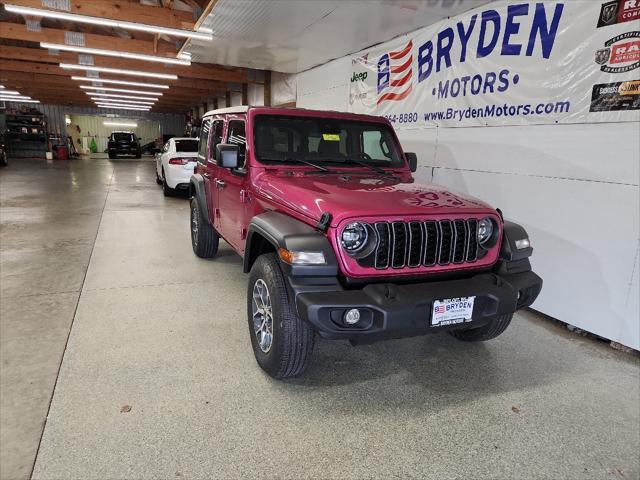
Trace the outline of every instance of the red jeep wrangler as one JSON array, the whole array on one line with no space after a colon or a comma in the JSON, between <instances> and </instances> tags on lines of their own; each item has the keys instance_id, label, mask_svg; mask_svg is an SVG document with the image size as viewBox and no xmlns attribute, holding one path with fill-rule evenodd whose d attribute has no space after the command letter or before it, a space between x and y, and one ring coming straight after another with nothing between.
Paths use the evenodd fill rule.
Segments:
<instances>
[{"instance_id":1,"label":"red jeep wrangler","mask_svg":"<svg viewBox=\"0 0 640 480\"><path fill-rule=\"evenodd\" d=\"M531 305L541 291L542 281L532 270L528 258L532 252L527 233L521 226L503 220L501 212L478 200L436 186L415 183L412 174L417 168L416 154L404 153L389 122L385 118L334 112L262 107L235 107L208 112L202 120L198 163L191 181L191 236L194 253L201 258L215 257L221 237L244 258L244 272L250 272L247 299L249 332L257 363L272 377L283 378L302 373L309 362L316 332L327 339L345 339L360 343L446 331L462 341L481 341L497 337L507 328L516 309Z\"/></svg>"}]
</instances>

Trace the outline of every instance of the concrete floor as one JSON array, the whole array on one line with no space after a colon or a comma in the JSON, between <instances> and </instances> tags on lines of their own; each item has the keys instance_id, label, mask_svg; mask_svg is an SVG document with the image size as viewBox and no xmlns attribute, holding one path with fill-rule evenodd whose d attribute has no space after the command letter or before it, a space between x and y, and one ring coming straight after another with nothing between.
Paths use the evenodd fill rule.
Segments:
<instances>
[{"instance_id":1,"label":"concrete floor","mask_svg":"<svg viewBox=\"0 0 640 480\"><path fill-rule=\"evenodd\" d=\"M55 163L16 161L0 172L2 373L1 380L1 479L29 478L54 385L55 389L33 473L36 479L168 478L348 478L627 479L640 477L640 364L638 358L570 333L533 313L520 313L503 336L486 344L464 344L444 335L393 341L354 348L344 343L319 341L306 376L286 382L272 381L261 372L253 359L245 315L246 276L242 274L240 259L224 244L216 261L204 261L191 254L188 230L188 201L180 198L165 199L155 182L152 162L87 160Z\"/></svg>"}]
</instances>

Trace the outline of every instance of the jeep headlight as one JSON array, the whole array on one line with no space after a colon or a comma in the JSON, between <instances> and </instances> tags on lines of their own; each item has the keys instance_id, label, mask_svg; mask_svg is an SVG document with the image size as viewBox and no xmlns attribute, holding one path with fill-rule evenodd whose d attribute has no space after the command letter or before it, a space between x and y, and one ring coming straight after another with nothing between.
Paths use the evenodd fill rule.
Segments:
<instances>
[{"instance_id":1,"label":"jeep headlight","mask_svg":"<svg viewBox=\"0 0 640 480\"><path fill-rule=\"evenodd\" d=\"M489 217L485 217L478 220L478 243L481 247L486 248L492 247L494 245L497 238L498 229L493 220Z\"/></svg>"},{"instance_id":2,"label":"jeep headlight","mask_svg":"<svg viewBox=\"0 0 640 480\"><path fill-rule=\"evenodd\" d=\"M360 222L350 222L343 230L341 236L341 246L350 254L354 254L361 251L367 243L369 236L368 229L366 225Z\"/></svg>"}]
</instances>

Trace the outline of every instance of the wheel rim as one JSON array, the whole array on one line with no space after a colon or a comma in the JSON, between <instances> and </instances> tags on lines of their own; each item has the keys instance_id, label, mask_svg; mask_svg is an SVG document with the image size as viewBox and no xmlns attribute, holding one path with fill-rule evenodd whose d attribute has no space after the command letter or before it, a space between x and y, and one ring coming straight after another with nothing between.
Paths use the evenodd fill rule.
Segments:
<instances>
[{"instance_id":1,"label":"wheel rim","mask_svg":"<svg viewBox=\"0 0 640 480\"><path fill-rule=\"evenodd\" d=\"M254 328L254 332L260 348L264 353L268 353L273 343L273 321L272 306L268 289L266 284L262 279L258 279L255 283L253 288L252 303L252 315Z\"/></svg>"},{"instance_id":2,"label":"wheel rim","mask_svg":"<svg viewBox=\"0 0 640 480\"><path fill-rule=\"evenodd\" d=\"M197 209L194 206L191 210L191 228L192 242L194 247L198 247L198 239L199 221L198 217L199 217Z\"/></svg>"}]
</instances>

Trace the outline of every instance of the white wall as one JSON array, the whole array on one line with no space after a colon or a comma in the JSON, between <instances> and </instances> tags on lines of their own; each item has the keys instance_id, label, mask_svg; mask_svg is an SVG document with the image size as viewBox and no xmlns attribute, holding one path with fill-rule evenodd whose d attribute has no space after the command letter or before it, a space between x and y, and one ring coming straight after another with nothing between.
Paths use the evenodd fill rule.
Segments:
<instances>
[{"instance_id":1,"label":"white wall","mask_svg":"<svg viewBox=\"0 0 640 480\"><path fill-rule=\"evenodd\" d=\"M231 95L231 105L229 106L241 106L242 104L242 94L239 92L232 92Z\"/></svg>"},{"instance_id":2,"label":"white wall","mask_svg":"<svg viewBox=\"0 0 640 480\"><path fill-rule=\"evenodd\" d=\"M296 102L296 74L288 74L277 72L272 72L271 79L271 106L277 106Z\"/></svg>"},{"instance_id":3,"label":"white wall","mask_svg":"<svg viewBox=\"0 0 640 480\"><path fill-rule=\"evenodd\" d=\"M417 152L421 162L417 177L423 181L432 181L481 198L502 209L507 217L520 223L529 231L534 247L533 268L545 280L543 291L534 308L570 324L636 349L640 349L640 329L638 259L640 250L639 201L640 196L639 177L640 128L637 123L624 123L419 129L398 131L405 150ZM348 111L350 58L341 58L297 75L297 103L300 108Z\"/></svg>"},{"instance_id":4,"label":"white wall","mask_svg":"<svg viewBox=\"0 0 640 480\"><path fill-rule=\"evenodd\" d=\"M250 83L248 86L248 104L254 106L264 106L264 85L260 84L256 84Z\"/></svg>"}]
</instances>

